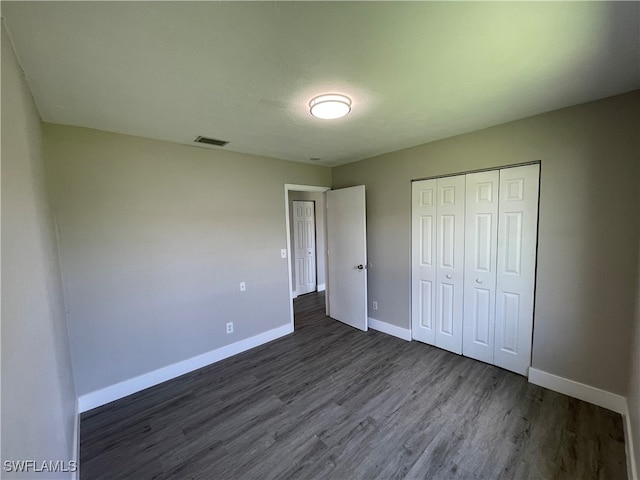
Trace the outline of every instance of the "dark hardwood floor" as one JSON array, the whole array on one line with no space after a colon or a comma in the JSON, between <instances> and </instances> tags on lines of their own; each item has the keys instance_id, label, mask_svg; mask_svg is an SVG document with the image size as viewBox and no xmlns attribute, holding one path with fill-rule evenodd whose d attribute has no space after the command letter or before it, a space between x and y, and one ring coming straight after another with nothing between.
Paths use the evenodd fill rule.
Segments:
<instances>
[{"instance_id":1,"label":"dark hardwood floor","mask_svg":"<svg viewBox=\"0 0 640 480\"><path fill-rule=\"evenodd\" d=\"M362 332L325 317L323 294L310 294L295 300L296 333L81 415L81 479L354 479L627 479L621 415L527 383L524 377L417 342L408 342L374 331Z\"/></svg>"}]
</instances>

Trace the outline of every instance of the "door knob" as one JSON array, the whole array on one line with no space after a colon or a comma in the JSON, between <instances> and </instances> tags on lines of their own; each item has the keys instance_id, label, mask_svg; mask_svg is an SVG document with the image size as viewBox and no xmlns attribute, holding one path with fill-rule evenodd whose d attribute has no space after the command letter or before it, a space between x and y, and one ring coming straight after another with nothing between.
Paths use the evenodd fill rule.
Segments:
<instances>
[{"instance_id":1,"label":"door knob","mask_svg":"<svg viewBox=\"0 0 640 480\"><path fill-rule=\"evenodd\" d=\"M357 267L357 269L362 270L365 268L363 264L359 264Z\"/></svg>"},{"instance_id":2,"label":"door knob","mask_svg":"<svg viewBox=\"0 0 640 480\"><path fill-rule=\"evenodd\" d=\"M477 282L475 283L481 284L484 282L480 279L478 277L475 281Z\"/></svg>"},{"instance_id":3,"label":"door knob","mask_svg":"<svg viewBox=\"0 0 640 480\"><path fill-rule=\"evenodd\" d=\"M451 279L452 277L452 275L451 274L447 274L446 277L447 279Z\"/></svg>"}]
</instances>

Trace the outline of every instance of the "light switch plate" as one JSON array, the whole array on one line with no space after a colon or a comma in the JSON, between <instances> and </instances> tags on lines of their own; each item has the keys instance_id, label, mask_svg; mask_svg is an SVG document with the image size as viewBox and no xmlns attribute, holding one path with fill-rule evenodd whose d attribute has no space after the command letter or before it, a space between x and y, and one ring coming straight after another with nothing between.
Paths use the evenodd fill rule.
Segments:
<instances>
[{"instance_id":1,"label":"light switch plate","mask_svg":"<svg viewBox=\"0 0 640 480\"><path fill-rule=\"evenodd\" d=\"M287 258L287 250L285 249L281 249L281 258Z\"/></svg>"}]
</instances>

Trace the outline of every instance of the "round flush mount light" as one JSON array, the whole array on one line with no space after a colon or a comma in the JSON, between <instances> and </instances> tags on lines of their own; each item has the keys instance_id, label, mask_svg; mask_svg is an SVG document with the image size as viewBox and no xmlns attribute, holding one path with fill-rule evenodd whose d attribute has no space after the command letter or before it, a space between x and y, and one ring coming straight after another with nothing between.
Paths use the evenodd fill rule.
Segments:
<instances>
[{"instance_id":1,"label":"round flush mount light","mask_svg":"<svg viewBox=\"0 0 640 480\"><path fill-rule=\"evenodd\" d=\"M309 104L311 116L312 115L317 118L324 119L337 119L345 116L351 111L351 99L346 96L338 94L323 94L312 99Z\"/></svg>"}]
</instances>

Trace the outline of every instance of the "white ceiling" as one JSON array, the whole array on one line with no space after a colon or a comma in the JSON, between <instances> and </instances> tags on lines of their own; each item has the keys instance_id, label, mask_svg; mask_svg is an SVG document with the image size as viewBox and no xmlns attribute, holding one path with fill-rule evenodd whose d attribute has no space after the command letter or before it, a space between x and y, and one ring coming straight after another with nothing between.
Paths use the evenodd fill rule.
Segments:
<instances>
[{"instance_id":1,"label":"white ceiling","mask_svg":"<svg viewBox=\"0 0 640 480\"><path fill-rule=\"evenodd\" d=\"M199 134L229 141L225 149L298 161L320 156L323 165L337 165L640 88L639 2L251 2L2 2L2 14L43 120L188 144ZM315 94L341 92L353 98L352 114L336 122L311 118L307 104Z\"/></svg>"}]
</instances>

